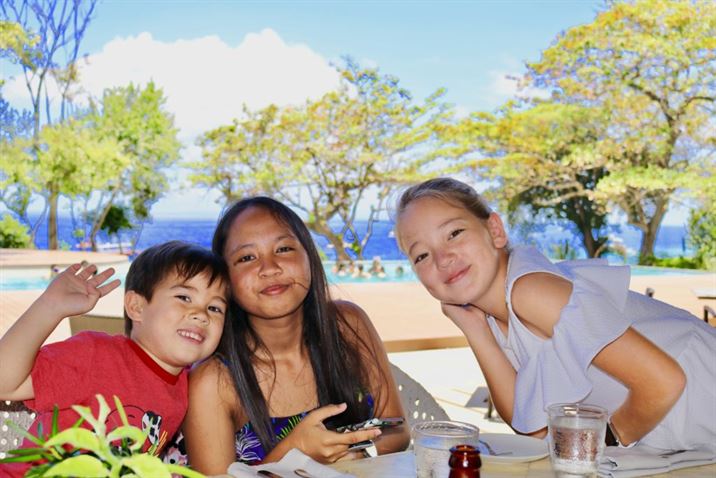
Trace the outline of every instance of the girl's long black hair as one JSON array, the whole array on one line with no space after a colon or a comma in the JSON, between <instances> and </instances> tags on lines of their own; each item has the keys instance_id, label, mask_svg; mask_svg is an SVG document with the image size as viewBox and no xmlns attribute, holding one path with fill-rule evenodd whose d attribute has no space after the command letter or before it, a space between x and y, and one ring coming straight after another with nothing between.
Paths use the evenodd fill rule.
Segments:
<instances>
[{"instance_id":1,"label":"girl's long black hair","mask_svg":"<svg viewBox=\"0 0 716 478\"><path fill-rule=\"evenodd\" d=\"M214 253L225 259L225 247L232 224L241 213L249 208L263 208L291 229L307 253L310 265L311 283L303 305L303 341L308 351L315 378L319 405L346 403L348 409L327 423L328 427L360 422L370 417L372 406L366 398L368 375L359 347L372 354L372 350L342 315L330 297L326 276L317 249L307 228L299 216L285 205L269 197L258 196L238 201L225 211L218 224L213 237L212 248ZM227 366L248 419L267 453L276 445L276 439L272 428L267 404L258 383L254 368L256 351L262 350L270 356L270 352L252 327L247 313L232 299L220 343L217 351ZM373 395L380 392L373 389ZM343 334L352 335L347 339Z\"/></svg>"}]
</instances>

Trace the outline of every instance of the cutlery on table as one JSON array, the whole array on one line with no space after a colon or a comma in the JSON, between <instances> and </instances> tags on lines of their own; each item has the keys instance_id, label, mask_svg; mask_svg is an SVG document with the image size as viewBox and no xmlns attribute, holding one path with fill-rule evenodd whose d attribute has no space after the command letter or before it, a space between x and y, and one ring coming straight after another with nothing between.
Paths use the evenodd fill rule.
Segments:
<instances>
[{"instance_id":1,"label":"cutlery on table","mask_svg":"<svg viewBox=\"0 0 716 478\"><path fill-rule=\"evenodd\" d=\"M480 444L484 445L484 446L487 450L489 455L492 456L502 456L511 455L512 453L511 451L501 452L500 453L496 452L495 451L490 445L490 444L483 440L478 440Z\"/></svg>"},{"instance_id":2,"label":"cutlery on table","mask_svg":"<svg viewBox=\"0 0 716 478\"><path fill-rule=\"evenodd\" d=\"M313 478L313 475L312 475L305 470L299 468L299 469L294 470L294 473L299 476L303 478Z\"/></svg>"},{"instance_id":3,"label":"cutlery on table","mask_svg":"<svg viewBox=\"0 0 716 478\"><path fill-rule=\"evenodd\" d=\"M283 478L282 476L267 470L259 470L256 472L260 475L263 475L268 477L271 478Z\"/></svg>"}]
</instances>

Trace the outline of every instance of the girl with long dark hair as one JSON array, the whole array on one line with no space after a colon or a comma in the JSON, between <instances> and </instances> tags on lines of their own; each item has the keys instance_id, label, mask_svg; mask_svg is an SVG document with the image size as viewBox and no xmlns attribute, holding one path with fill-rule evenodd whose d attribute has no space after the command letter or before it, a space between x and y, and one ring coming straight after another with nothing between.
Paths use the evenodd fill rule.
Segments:
<instances>
[{"instance_id":1,"label":"girl with long dark hair","mask_svg":"<svg viewBox=\"0 0 716 478\"><path fill-rule=\"evenodd\" d=\"M389 370L389 363L381 341L365 312L353 303L331 300L321 260L309 232L300 217L282 203L266 197L254 197L237 202L224 213L214 234L213 249L229 266L233 297L216 357L198 366L191 374L189 410L183 427L191 467L208 474L225 473L229 464L235 461L254 463L279 460L290 448L297 448L318 461L331 462L356 455L348 451L348 445L373 438L379 453L398 451L408 446L409 434L405 426L383 431L367 430L343 434L331 430L335 427L359 422L372 417L396 417L404 415L398 392Z\"/></svg>"}]
</instances>

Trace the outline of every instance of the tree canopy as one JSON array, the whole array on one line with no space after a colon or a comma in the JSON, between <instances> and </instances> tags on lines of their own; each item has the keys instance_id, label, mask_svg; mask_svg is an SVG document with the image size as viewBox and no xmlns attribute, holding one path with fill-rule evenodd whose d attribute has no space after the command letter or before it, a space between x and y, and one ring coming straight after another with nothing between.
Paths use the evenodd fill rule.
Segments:
<instances>
[{"instance_id":1,"label":"tree canopy","mask_svg":"<svg viewBox=\"0 0 716 478\"><path fill-rule=\"evenodd\" d=\"M340 70L342 80L340 88L302 106L281 108L273 106L254 112L245 110L243 119L207 132L200 140L204 159L188 164L194 171L190 178L194 184L220 190L224 200L229 201L251 194L271 195L304 212L308 227L327 238L333 246L339 259L348 259L346 247L359 257L371 233L371 225L394 187L412 177L425 159L436 123L446 114L447 106L440 102L443 92L439 90L422 102L416 103L409 92L401 87L397 78L381 74L375 69L363 68L349 60ZM368 232L362 235L354 228L358 204L369 194L375 194L376 202L371 205ZM342 229L334 230L330 223L339 218Z\"/></svg>"},{"instance_id":2,"label":"tree canopy","mask_svg":"<svg viewBox=\"0 0 716 478\"><path fill-rule=\"evenodd\" d=\"M643 232L640 254L641 261L652 254L656 235L674 194L685 188L698 188L714 171L714 159L709 147L714 142L714 103L716 99L716 3L709 0L637 0L612 3L590 23L569 29L558 37L537 62L528 64L527 82L537 87L549 89L557 101L601 108L609 113L609 126L603 131L604 141L600 154L608 160L608 174L595 188L602 200L616 204L625 212L628 221Z\"/></svg>"}]
</instances>

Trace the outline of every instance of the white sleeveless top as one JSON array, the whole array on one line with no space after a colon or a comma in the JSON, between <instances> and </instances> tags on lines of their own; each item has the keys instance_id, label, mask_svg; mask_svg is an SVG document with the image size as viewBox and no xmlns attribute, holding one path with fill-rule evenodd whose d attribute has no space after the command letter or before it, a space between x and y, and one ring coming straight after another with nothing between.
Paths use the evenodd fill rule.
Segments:
<instances>
[{"instance_id":1,"label":"white sleeveless top","mask_svg":"<svg viewBox=\"0 0 716 478\"><path fill-rule=\"evenodd\" d=\"M716 450L716 329L683 310L629 290L630 270L628 266L608 266L606 260L594 259L553 263L533 247L517 247L510 253L506 284L506 297L509 313L508 333L505 338L492 316L487 319L496 340L517 372L512 427L526 434L547 426L547 406L562 402L581 402L600 405L612 413L626 400L627 389L618 381L591 364L594 356L631 326L677 360L686 374L687 384L683 394L661 423L641 439L639 443L662 449L691 449L705 446ZM539 338L517 319L511 304L511 289L519 277L536 272L547 272L569 280L574 288L550 339Z\"/></svg>"}]
</instances>

